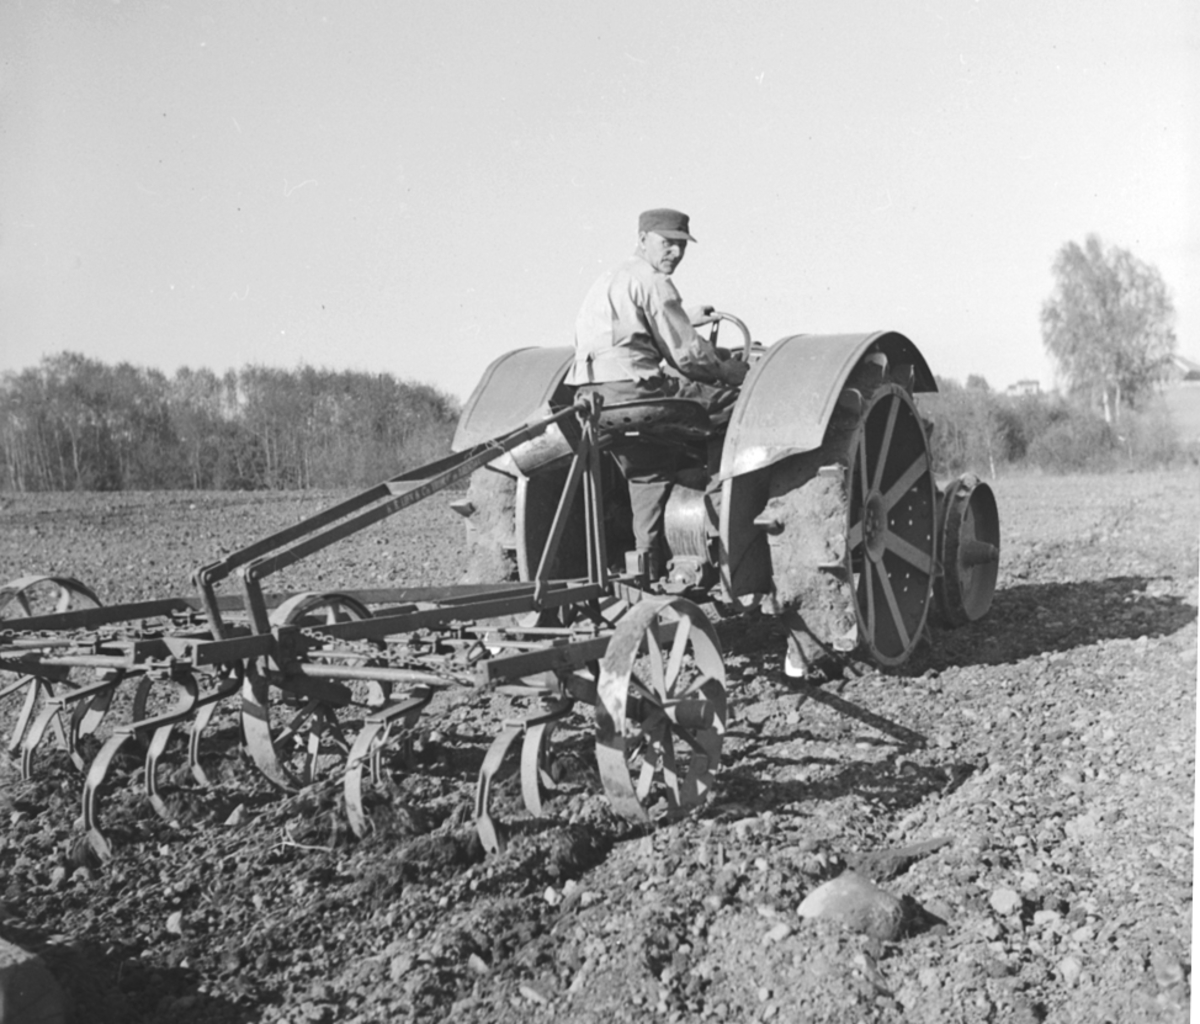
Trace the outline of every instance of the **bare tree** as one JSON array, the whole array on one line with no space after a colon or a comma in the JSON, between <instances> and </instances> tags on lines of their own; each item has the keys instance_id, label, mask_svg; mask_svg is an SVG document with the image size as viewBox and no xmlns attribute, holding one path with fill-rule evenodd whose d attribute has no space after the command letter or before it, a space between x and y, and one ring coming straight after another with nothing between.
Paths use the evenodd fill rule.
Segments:
<instances>
[{"instance_id":1,"label":"bare tree","mask_svg":"<svg viewBox=\"0 0 1200 1024\"><path fill-rule=\"evenodd\" d=\"M1160 272L1121 247L1106 247L1097 235L1089 235L1082 246L1072 241L1063 245L1054 261L1055 290L1041 310L1043 340L1069 390L1099 404L1109 424L1119 419L1121 404L1133 405L1163 377L1177 343L1173 328L1174 307Z\"/></svg>"}]
</instances>

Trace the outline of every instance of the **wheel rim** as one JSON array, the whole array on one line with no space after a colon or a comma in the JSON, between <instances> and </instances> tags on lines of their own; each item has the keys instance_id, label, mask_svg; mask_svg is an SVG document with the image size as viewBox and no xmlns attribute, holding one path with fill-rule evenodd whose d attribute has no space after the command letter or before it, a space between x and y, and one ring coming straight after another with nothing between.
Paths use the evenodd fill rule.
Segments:
<instances>
[{"instance_id":1,"label":"wheel rim","mask_svg":"<svg viewBox=\"0 0 1200 1024\"><path fill-rule=\"evenodd\" d=\"M943 500L941 533L943 574L937 585L937 602L940 615L949 625L960 626L981 619L990 610L998 574L1000 531L998 511L992 489L970 473L948 484Z\"/></svg>"},{"instance_id":2,"label":"wheel rim","mask_svg":"<svg viewBox=\"0 0 1200 1024\"><path fill-rule=\"evenodd\" d=\"M46 575L31 575L10 581L0 587L0 620L11 620L100 607L102 603L92 589L73 577ZM56 684L69 691L94 680L96 673L86 669L68 669L57 680L51 675L16 675L11 681L8 672L0 673L0 703L7 698L22 698L21 708L5 726L9 734L3 739L10 755L22 747L29 729L39 718L48 701L60 692ZM61 715L56 713L51 721L43 724L50 726L61 744L78 766L73 744L76 734L67 732ZM101 712L85 731L92 731L103 716ZM26 759L32 764L30 753Z\"/></svg>"},{"instance_id":3,"label":"wheel rim","mask_svg":"<svg viewBox=\"0 0 1200 1024\"><path fill-rule=\"evenodd\" d=\"M80 609L101 607L101 601L91 589L77 579L62 576L36 575L14 580L0 587L0 620L63 612Z\"/></svg>"},{"instance_id":4,"label":"wheel rim","mask_svg":"<svg viewBox=\"0 0 1200 1024\"><path fill-rule=\"evenodd\" d=\"M885 385L875 393L860 420L852 442L848 473L847 548L859 640L874 660L887 666L903 663L919 640L926 622L935 574L935 490L924 427L908 393L898 385Z\"/></svg>"},{"instance_id":5,"label":"wheel rim","mask_svg":"<svg viewBox=\"0 0 1200 1024\"><path fill-rule=\"evenodd\" d=\"M709 621L693 603L677 598L642 601L623 619L610 642L599 675L595 749L603 785L614 810L631 820L644 823L651 819L651 809L662 799L669 817L702 805L711 792L719 763L726 718L725 676L719 643Z\"/></svg>"}]
</instances>

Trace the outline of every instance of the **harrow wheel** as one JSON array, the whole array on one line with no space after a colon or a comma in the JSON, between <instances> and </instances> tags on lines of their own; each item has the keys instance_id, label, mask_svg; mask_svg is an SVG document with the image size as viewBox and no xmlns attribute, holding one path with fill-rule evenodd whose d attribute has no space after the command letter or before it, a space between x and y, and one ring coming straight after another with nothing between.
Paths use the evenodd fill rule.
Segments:
<instances>
[{"instance_id":1,"label":"harrow wheel","mask_svg":"<svg viewBox=\"0 0 1200 1024\"><path fill-rule=\"evenodd\" d=\"M264 673L251 666L242 685L242 723L248 751L263 775L280 787L289 791L311 783L330 759L342 764L351 750L344 728L347 707L366 715L382 706L388 695L381 684L367 680L348 682L308 678L291 678L273 671ZM319 631L321 626L370 618L370 612L360 601L346 595L306 593L295 595L272 611L271 620L273 626L292 626ZM329 648L318 648L309 652L306 660L319 660L320 652ZM273 700L272 686L283 695Z\"/></svg>"},{"instance_id":2,"label":"harrow wheel","mask_svg":"<svg viewBox=\"0 0 1200 1024\"><path fill-rule=\"evenodd\" d=\"M60 705L53 703L54 712L46 712L56 697L55 683L62 683L69 689L79 688L85 670L78 670L76 678L71 677L72 670L62 669L22 675L14 681L0 684L0 702L24 692L24 701L11 726L5 743L11 756L23 747L31 726L41 723L38 738L29 745L34 748L48 726L52 728L61 744L82 771L82 762L75 750L75 740L81 735L93 731L107 711L107 700L97 697L98 704L92 709L90 701L78 711L89 711L88 715L78 714L67 731L59 715ZM17 629L20 619L98 607L102 604L92 589L73 577L46 575L32 575L13 580L0 587L0 621L9 622ZM50 715L46 722L39 723L44 714ZM31 764L32 753L22 759Z\"/></svg>"},{"instance_id":3,"label":"harrow wheel","mask_svg":"<svg viewBox=\"0 0 1200 1024\"><path fill-rule=\"evenodd\" d=\"M936 608L940 622L950 627L959 627L980 619L990 610L998 574L1000 543L1000 527L997 505L991 488L972 474L965 474L949 483L941 494L939 502L939 552L943 570L935 585Z\"/></svg>"},{"instance_id":4,"label":"harrow wheel","mask_svg":"<svg viewBox=\"0 0 1200 1024\"><path fill-rule=\"evenodd\" d=\"M79 580L70 577L47 575L32 575L11 581L0 587L0 620L5 620L100 607L101 602L94 592Z\"/></svg>"},{"instance_id":5,"label":"harrow wheel","mask_svg":"<svg viewBox=\"0 0 1200 1024\"><path fill-rule=\"evenodd\" d=\"M667 817L678 816L704 804L711 791L719 764L726 719L725 673L719 642L710 622L696 605L682 598L654 598L639 602L618 625L601 663L596 714L596 754L604 789L614 809L629 820L645 823L651 821L651 809L663 797Z\"/></svg>"}]
</instances>

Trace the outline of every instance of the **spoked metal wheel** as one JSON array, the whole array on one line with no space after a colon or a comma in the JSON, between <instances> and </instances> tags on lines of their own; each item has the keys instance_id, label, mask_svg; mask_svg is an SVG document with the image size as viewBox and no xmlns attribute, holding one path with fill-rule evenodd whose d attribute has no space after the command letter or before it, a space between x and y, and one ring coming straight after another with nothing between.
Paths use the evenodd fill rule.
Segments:
<instances>
[{"instance_id":1,"label":"spoked metal wheel","mask_svg":"<svg viewBox=\"0 0 1200 1024\"><path fill-rule=\"evenodd\" d=\"M97 676L89 669L64 669L33 674L0 674L0 724L6 734L5 741L8 752L15 755L29 736L30 728L44 716L48 716L31 748L36 746L48 725L78 766L82 767L75 752L75 739L95 729L107 710L107 699L86 702L78 711L77 720L69 730L64 725L58 704L50 713L51 703L57 695L55 684L62 684L59 693L90 684ZM8 628L19 629L21 619L100 607L102 603L90 587L71 577L47 575L32 575L13 580L0 587L0 620L8 624ZM15 710L17 698L22 698L19 710Z\"/></svg>"},{"instance_id":2,"label":"spoked metal wheel","mask_svg":"<svg viewBox=\"0 0 1200 1024\"><path fill-rule=\"evenodd\" d=\"M920 638L926 622L936 570L935 551L935 488L924 427L908 392L897 384L884 384L866 402L850 448L846 545L860 646L871 659L884 666L898 665L908 658Z\"/></svg>"},{"instance_id":3,"label":"spoked metal wheel","mask_svg":"<svg viewBox=\"0 0 1200 1024\"><path fill-rule=\"evenodd\" d=\"M326 768L342 764L351 748L346 729L385 704L388 694L383 684L370 680L345 681L294 675L263 674L251 667L242 686L242 723L249 753L265 776L285 790L309 784ZM370 618L370 611L359 601L346 595L305 593L294 596L271 613L272 625L286 625L319 631L325 625ZM330 664L361 665L369 658L364 654L332 661L332 645L308 651L305 659L316 664L330 658Z\"/></svg>"},{"instance_id":4,"label":"spoked metal wheel","mask_svg":"<svg viewBox=\"0 0 1200 1024\"><path fill-rule=\"evenodd\" d=\"M1000 527L997 505L991 488L972 474L965 474L949 483L939 497L939 538L942 573L935 586L936 607L940 621L953 628L981 619L991 607L998 573L1000 542Z\"/></svg>"},{"instance_id":5,"label":"spoked metal wheel","mask_svg":"<svg viewBox=\"0 0 1200 1024\"><path fill-rule=\"evenodd\" d=\"M79 580L70 577L47 575L32 575L13 580L0 587L0 620L4 620L66 612L81 609L100 607L101 602L94 592Z\"/></svg>"},{"instance_id":6,"label":"spoked metal wheel","mask_svg":"<svg viewBox=\"0 0 1200 1024\"><path fill-rule=\"evenodd\" d=\"M596 754L604 789L614 809L629 820L646 823L659 808L674 817L702 805L711 792L720 760L726 717L725 673L719 642L709 621L697 606L680 597L640 601L619 623L601 664L596 713Z\"/></svg>"}]
</instances>

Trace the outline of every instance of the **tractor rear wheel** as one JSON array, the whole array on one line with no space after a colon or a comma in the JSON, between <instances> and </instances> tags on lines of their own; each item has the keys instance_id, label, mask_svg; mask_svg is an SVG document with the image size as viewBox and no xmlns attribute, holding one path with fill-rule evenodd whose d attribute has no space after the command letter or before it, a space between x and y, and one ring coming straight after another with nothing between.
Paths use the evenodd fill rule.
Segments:
<instances>
[{"instance_id":1,"label":"tractor rear wheel","mask_svg":"<svg viewBox=\"0 0 1200 1024\"><path fill-rule=\"evenodd\" d=\"M786 672L794 676L813 675L817 663L830 657L858 656L888 668L907 661L924 633L936 572L936 492L925 428L907 387L889 376L885 367L870 361L854 372L842 393L820 449L803 455L776 470L767 507L756 522L768 530L777 599L790 634Z\"/></svg>"}]
</instances>

